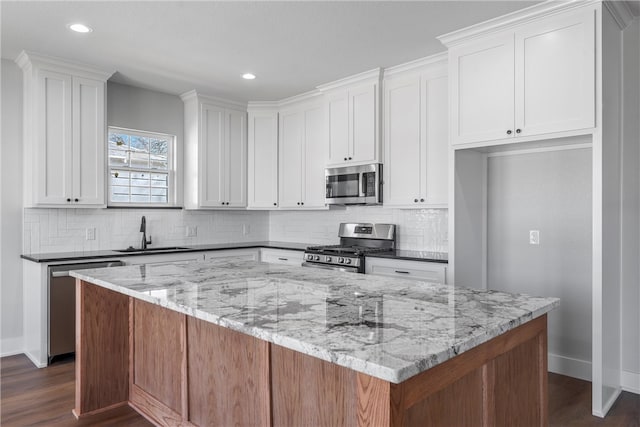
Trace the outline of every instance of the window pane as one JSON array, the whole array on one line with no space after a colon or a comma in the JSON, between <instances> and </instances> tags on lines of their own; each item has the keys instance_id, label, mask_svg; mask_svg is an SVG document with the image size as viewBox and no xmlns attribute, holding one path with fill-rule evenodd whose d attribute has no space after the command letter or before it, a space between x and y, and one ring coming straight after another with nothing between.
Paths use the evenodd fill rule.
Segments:
<instances>
[{"instance_id":1,"label":"window pane","mask_svg":"<svg viewBox=\"0 0 640 427\"><path fill-rule=\"evenodd\" d=\"M150 147L149 151L153 154L161 156L166 158L168 151L168 141L165 139L150 138L149 141Z\"/></svg>"},{"instance_id":2,"label":"window pane","mask_svg":"<svg viewBox=\"0 0 640 427\"><path fill-rule=\"evenodd\" d=\"M109 165L119 167L123 167L128 166L128 152L124 150L110 149L109 154Z\"/></svg>"},{"instance_id":3,"label":"window pane","mask_svg":"<svg viewBox=\"0 0 640 427\"><path fill-rule=\"evenodd\" d=\"M125 134L117 133L113 133L109 132L109 149L121 149L125 150L129 148L129 136Z\"/></svg>"},{"instance_id":4,"label":"window pane","mask_svg":"<svg viewBox=\"0 0 640 427\"><path fill-rule=\"evenodd\" d=\"M145 137L143 137L132 135L130 141L130 145L132 152L143 152L148 153L149 151L149 139Z\"/></svg>"},{"instance_id":5,"label":"window pane","mask_svg":"<svg viewBox=\"0 0 640 427\"><path fill-rule=\"evenodd\" d=\"M166 198L167 193L167 189L163 188L151 188L151 195L154 196L163 196Z\"/></svg>"}]
</instances>

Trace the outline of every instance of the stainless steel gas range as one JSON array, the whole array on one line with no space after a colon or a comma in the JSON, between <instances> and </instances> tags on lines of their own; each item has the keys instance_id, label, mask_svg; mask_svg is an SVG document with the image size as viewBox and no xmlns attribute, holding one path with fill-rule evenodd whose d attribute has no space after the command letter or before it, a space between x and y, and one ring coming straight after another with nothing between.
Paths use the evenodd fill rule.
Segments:
<instances>
[{"instance_id":1,"label":"stainless steel gas range","mask_svg":"<svg viewBox=\"0 0 640 427\"><path fill-rule=\"evenodd\" d=\"M365 256L373 253L386 252L391 252L395 250L395 224L347 223L341 223L339 229L340 244L308 247L305 252L302 266L337 270L350 272L365 273Z\"/></svg>"}]
</instances>

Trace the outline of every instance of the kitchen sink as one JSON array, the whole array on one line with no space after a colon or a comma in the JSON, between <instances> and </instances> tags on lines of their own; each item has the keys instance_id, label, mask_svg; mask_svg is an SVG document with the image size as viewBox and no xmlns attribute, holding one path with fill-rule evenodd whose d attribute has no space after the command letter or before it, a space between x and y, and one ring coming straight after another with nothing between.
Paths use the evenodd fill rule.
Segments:
<instances>
[{"instance_id":1,"label":"kitchen sink","mask_svg":"<svg viewBox=\"0 0 640 427\"><path fill-rule=\"evenodd\" d=\"M152 252L171 251L182 250L186 250L190 248L184 247L172 246L174 247L158 247L143 249L139 249L131 247L130 247L126 249L117 249L113 251L123 253L140 252L145 252L143 253Z\"/></svg>"}]
</instances>

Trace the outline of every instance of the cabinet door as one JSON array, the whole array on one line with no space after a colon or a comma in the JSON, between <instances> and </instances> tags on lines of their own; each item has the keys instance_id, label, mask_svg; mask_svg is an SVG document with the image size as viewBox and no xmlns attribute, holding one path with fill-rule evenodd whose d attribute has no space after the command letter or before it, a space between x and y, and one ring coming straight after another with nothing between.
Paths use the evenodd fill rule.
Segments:
<instances>
[{"instance_id":1,"label":"cabinet door","mask_svg":"<svg viewBox=\"0 0 640 427\"><path fill-rule=\"evenodd\" d=\"M224 185L225 157L225 109L216 106L205 104L201 104L201 115L199 149L200 154L199 175L199 205L205 207L219 207L224 206L225 190Z\"/></svg>"},{"instance_id":2,"label":"cabinet door","mask_svg":"<svg viewBox=\"0 0 640 427\"><path fill-rule=\"evenodd\" d=\"M86 205L96 205L100 206L105 204L104 182L105 176L104 170L105 140L105 112L104 108L105 102L104 96L105 84L101 81L83 78L73 77L73 86L73 190L72 194L73 204Z\"/></svg>"},{"instance_id":3,"label":"cabinet door","mask_svg":"<svg viewBox=\"0 0 640 427\"><path fill-rule=\"evenodd\" d=\"M348 159L350 150L349 149L350 134L349 129L349 96L347 91L328 94L326 100L327 127L328 147L328 164L336 166L344 166Z\"/></svg>"},{"instance_id":4,"label":"cabinet door","mask_svg":"<svg viewBox=\"0 0 640 427\"><path fill-rule=\"evenodd\" d=\"M452 121L451 138L452 144L468 143L513 137L514 125L514 38L513 33L490 38L453 48L449 52L449 61L451 81L451 109Z\"/></svg>"},{"instance_id":5,"label":"cabinet door","mask_svg":"<svg viewBox=\"0 0 640 427\"><path fill-rule=\"evenodd\" d=\"M249 113L248 155L248 207L253 208L277 208L278 196L278 115L275 111L267 113Z\"/></svg>"},{"instance_id":6,"label":"cabinet door","mask_svg":"<svg viewBox=\"0 0 640 427\"><path fill-rule=\"evenodd\" d=\"M587 10L568 15L556 16L532 23L517 30L515 34L516 116L516 129L520 129L521 136L595 127L595 23L594 10Z\"/></svg>"},{"instance_id":7,"label":"cabinet door","mask_svg":"<svg viewBox=\"0 0 640 427\"><path fill-rule=\"evenodd\" d=\"M424 168L424 159L425 155L421 137L420 86L420 76L388 79L384 84L384 126L385 130L384 139L385 148L384 183L384 206L399 206L418 205L414 200L419 200L421 192L421 172Z\"/></svg>"},{"instance_id":8,"label":"cabinet door","mask_svg":"<svg viewBox=\"0 0 640 427\"><path fill-rule=\"evenodd\" d=\"M422 114L424 118L422 122L423 129L422 134L426 140L424 145L426 149L426 171L424 168L420 179L424 190L426 185L425 203L431 206L447 207L448 195L449 156L448 119L448 79L445 73L422 77L421 88L423 92L422 101L424 106Z\"/></svg>"},{"instance_id":9,"label":"cabinet door","mask_svg":"<svg viewBox=\"0 0 640 427\"><path fill-rule=\"evenodd\" d=\"M280 177L279 186L279 206L284 208L299 207L302 200L302 178L303 174L302 165L302 115L297 111L280 113L279 154L279 172Z\"/></svg>"},{"instance_id":10,"label":"cabinet door","mask_svg":"<svg viewBox=\"0 0 640 427\"><path fill-rule=\"evenodd\" d=\"M349 116L350 136L348 159L352 163L357 162L372 163L377 161L378 132L377 131L378 124L377 113L377 97L378 85L374 83L357 87L349 90Z\"/></svg>"},{"instance_id":11,"label":"cabinet door","mask_svg":"<svg viewBox=\"0 0 640 427\"><path fill-rule=\"evenodd\" d=\"M73 171L72 98L72 76L47 70L39 70L38 74L37 135L35 161L37 181L37 188L34 200L35 204L44 205L71 205Z\"/></svg>"},{"instance_id":12,"label":"cabinet door","mask_svg":"<svg viewBox=\"0 0 640 427\"><path fill-rule=\"evenodd\" d=\"M324 126L323 113L323 107L319 106L303 110L304 126L303 130L304 134L304 180L303 187L304 192L302 200L304 208L325 208L325 163L323 159L326 159L326 141L323 130Z\"/></svg>"},{"instance_id":13,"label":"cabinet door","mask_svg":"<svg viewBox=\"0 0 640 427\"><path fill-rule=\"evenodd\" d=\"M246 195L247 181L247 146L246 123L246 112L229 110L226 115L225 173L224 172L225 190L225 202L227 207L245 207L247 199Z\"/></svg>"}]
</instances>

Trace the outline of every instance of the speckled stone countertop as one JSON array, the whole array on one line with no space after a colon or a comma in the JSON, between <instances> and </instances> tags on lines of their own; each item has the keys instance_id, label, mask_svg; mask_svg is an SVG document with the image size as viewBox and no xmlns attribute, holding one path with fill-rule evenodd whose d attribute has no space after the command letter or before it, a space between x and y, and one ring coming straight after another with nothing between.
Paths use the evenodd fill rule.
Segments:
<instances>
[{"instance_id":1,"label":"speckled stone countertop","mask_svg":"<svg viewBox=\"0 0 640 427\"><path fill-rule=\"evenodd\" d=\"M246 261L215 260L178 265L141 265L77 271L70 273L76 278L225 327L394 383L399 383L549 311L560 304L558 298L544 298L493 291L482 291L431 283L377 276Z\"/></svg>"}]
</instances>

